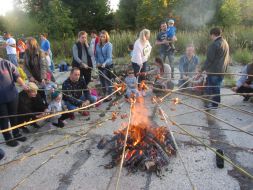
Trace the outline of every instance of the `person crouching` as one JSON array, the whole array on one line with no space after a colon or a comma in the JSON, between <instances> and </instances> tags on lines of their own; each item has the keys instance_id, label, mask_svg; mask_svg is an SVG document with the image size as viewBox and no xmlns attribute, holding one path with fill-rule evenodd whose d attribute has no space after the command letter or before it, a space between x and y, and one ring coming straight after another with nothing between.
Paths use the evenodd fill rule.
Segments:
<instances>
[{"instance_id":1,"label":"person crouching","mask_svg":"<svg viewBox=\"0 0 253 190\"><path fill-rule=\"evenodd\" d=\"M134 74L134 72L131 68L131 70L128 70L127 74L129 75L125 78L125 82L127 86L126 94L126 98L128 99L131 98L132 95L136 97L137 99L140 95L138 90L138 86L137 79Z\"/></svg>"}]
</instances>

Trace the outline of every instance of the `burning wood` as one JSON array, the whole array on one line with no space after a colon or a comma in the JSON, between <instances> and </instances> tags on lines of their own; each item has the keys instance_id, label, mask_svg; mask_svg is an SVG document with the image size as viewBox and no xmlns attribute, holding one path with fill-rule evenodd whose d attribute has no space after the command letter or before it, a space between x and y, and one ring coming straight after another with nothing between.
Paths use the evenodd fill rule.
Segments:
<instances>
[{"instance_id":1,"label":"burning wood","mask_svg":"<svg viewBox=\"0 0 253 190\"><path fill-rule=\"evenodd\" d=\"M129 172L143 171L147 171L154 172L160 176L163 167L169 164L170 156L175 155L176 149L174 144L170 133L166 127L155 127L150 124L148 117L147 111L144 104L136 104L132 109L132 116L129 128L127 141L125 149L124 161L123 166L127 168ZM122 157L127 130L127 126L114 132L114 136L110 139L108 138L106 139L104 138L99 142L97 147L100 149L105 149L109 150L105 154L105 156L109 154L111 155L111 162L104 167L107 168L112 168L119 164Z\"/></svg>"}]
</instances>

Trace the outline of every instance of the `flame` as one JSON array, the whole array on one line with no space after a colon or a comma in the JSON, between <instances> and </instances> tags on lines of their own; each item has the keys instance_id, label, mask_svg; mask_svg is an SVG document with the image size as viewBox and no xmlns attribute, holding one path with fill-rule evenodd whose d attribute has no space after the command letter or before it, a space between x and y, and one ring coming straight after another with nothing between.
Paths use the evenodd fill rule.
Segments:
<instances>
[{"instance_id":1,"label":"flame","mask_svg":"<svg viewBox=\"0 0 253 190\"><path fill-rule=\"evenodd\" d=\"M175 98L174 97L173 102L175 105L180 103L180 102L179 98Z\"/></svg>"},{"instance_id":2,"label":"flame","mask_svg":"<svg viewBox=\"0 0 253 190\"><path fill-rule=\"evenodd\" d=\"M149 89L146 83L145 84L145 80L142 80L139 86L139 90L141 91L144 90L148 90Z\"/></svg>"}]
</instances>

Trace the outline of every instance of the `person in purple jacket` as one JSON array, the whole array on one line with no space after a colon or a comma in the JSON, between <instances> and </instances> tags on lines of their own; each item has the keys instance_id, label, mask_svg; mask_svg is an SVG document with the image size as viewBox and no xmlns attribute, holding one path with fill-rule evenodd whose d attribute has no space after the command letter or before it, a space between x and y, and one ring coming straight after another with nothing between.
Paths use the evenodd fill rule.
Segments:
<instances>
[{"instance_id":1,"label":"person in purple jacket","mask_svg":"<svg viewBox=\"0 0 253 190\"><path fill-rule=\"evenodd\" d=\"M0 58L0 127L1 131L9 128L9 121L11 125L11 126L15 126L17 123L17 118L12 116L13 115L17 114L18 98L18 91L15 85L15 81L16 82L20 85L21 85L24 90L28 90L28 87L24 82L20 76L17 70L16 66L9 61ZM12 136L9 131L5 132L2 133L6 142L6 145L13 147L17 146L18 144L17 140L20 141L26 141L26 137L24 137L19 133L19 129L16 129L12 130Z\"/></svg>"}]
</instances>

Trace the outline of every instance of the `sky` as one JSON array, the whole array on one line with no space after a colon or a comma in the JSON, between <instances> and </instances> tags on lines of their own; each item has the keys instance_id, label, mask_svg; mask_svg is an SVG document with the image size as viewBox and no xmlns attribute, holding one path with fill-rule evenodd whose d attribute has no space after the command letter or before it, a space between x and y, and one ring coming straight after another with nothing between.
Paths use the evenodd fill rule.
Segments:
<instances>
[{"instance_id":1,"label":"sky","mask_svg":"<svg viewBox=\"0 0 253 190\"><path fill-rule=\"evenodd\" d=\"M13 0L0 0L0 15L3 16L7 13L5 12L7 12L13 9ZM119 2L119 0L108 0L110 1L111 9L115 11L117 9Z\"/></svg>"},{"instance_id":2,"label":"sky","mask_svg":"<svg viewBox=\"0 0 253 190\"><path fill-rule=\"evenodd\" d=\"M7 13L5 12L7 12L13 9L13 0L0 0L0 15L3 16Z\"/></svg>"}]
</instances>

